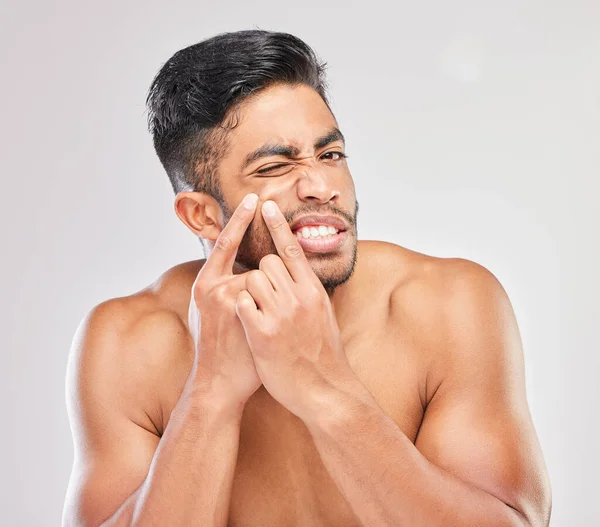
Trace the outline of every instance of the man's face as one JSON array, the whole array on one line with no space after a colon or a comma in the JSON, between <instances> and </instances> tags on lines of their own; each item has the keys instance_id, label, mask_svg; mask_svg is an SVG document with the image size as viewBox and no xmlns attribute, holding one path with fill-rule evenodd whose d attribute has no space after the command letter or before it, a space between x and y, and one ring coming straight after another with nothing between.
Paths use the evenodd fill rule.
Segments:
<instances>
[{"instance_id":1,"label":"man's face","mask_svg":"<svg viewBox=\"0 0 600 527\"><path fill-rule=\"evenodd\" d=\"M345 232L320 240L306 240L303 249L316 275L330 292L350 278L356 261L358 204L356 200L354 183L345 160L338 152L344 153L345 146L334 117L327 106L315 90L304 85L293 88L286 85L276 85L261 92L245 102L240 109L238 125L230 132L231 149L219 166L220 182L224 198L223 225L227 223L233 211L247 193L254 192L260 197L255 216L238 249L236 261L247 269L257 269L261 258L270 253L278 254L261 212L262 203L269 199L276 202L291 227L300 217L312 214L334 216L342 221ZM286 154L274 152L248 160L248 155L267 145L297 150ZM317 248L327 244L335 246L323 249Z\"/></svg>"}]
</instances>

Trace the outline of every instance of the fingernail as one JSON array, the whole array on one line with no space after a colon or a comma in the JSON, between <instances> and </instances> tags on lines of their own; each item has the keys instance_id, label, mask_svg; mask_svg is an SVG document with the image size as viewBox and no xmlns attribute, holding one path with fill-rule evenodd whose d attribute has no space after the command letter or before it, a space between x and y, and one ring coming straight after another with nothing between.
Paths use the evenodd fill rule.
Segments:
<instances>
[{"instance_id":1,"label":"fingernail","mask_svg":"<svg viewBox=\"0 0 600 527\"><path fill-rule=\"evenodd\" d=\"M258 195L251 193L246 196L243 201L244 203L244 207L247 209L252 209L256 206L258 199Z\"/></svg>"},{"instance_id":2,"label":"fingernail","mask_svg":"<svg viewBox=\"0 0 600 527\"><path fill-rule=\"evenodd\" d=\"M274 201L266 201L263 205L263 209L266 215L270 216L274 215L276 210Z\"/></svg>"}]
</instances>

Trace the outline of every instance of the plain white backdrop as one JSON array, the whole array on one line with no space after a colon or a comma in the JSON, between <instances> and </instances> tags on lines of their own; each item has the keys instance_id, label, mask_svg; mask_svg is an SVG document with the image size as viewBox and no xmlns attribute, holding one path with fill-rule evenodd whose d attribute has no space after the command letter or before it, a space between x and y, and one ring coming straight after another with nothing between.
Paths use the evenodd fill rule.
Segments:
<instances>
[{"instance_id":1,"label":"plain white backdrop","mask_svg":"<svg viewBox=\"0 0 600 527\"><path fill-rule=\"evenodd\" d=\"M553 493L552 527L600 526L597 472L600 468L598 395L600 310L598 180L600 176L600 3L596 0L531 1L315 2L98 1L19 2L3 2L0 26L0 143L2 151L1 235L0 392L2 431L0 435L0 524L8 526L59 526L73 455L64 391L66 361L74 331L85 313L102 300L134 293L176 263L203 257L199 243L174 215L172 190L152 148L144 106L146 92L155 73L175 51L221 32L255 28L290 32L305 40L327 64L333 110L345 135L360 208L358 220L359 239L384 239L431 255L467 257L489 268L504 285L514 306L524 343L528 401L550 473Z\"/></svg>"}]
</instances>

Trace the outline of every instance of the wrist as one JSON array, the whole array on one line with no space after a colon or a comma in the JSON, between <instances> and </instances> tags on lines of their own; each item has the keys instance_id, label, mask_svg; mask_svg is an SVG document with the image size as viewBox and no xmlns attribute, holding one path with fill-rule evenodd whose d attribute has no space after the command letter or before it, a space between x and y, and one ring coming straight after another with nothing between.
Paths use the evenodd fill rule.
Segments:
<instances>
[{"instance_id":1,"label":"wrist","mask_svg":"<svg viewBox=\"0 0 600 527\"><path fill-rule=\"evenodd\" d=\"M247 398L238 397L231 388L220 375L210 374L203 372L198 372L196 368L193 368L185 387L187 395L193 408L201 414L214 413L224 416L228 416L241 419Z\"/></svg>"},{"instance_id":2,"label":"wrist","mask_svg":"<svg viewBox=\"0 0 600 527\"><path fill-rule=\"evenodd\" d=\"M311 433L327 432L333 427L343 426L346 421L352 420L354 416L363 412L365 408L372 407L377 405L371 394L353 373L325 380L311 391L304 406L302 418Z\"/></svg>"}]
</instances>

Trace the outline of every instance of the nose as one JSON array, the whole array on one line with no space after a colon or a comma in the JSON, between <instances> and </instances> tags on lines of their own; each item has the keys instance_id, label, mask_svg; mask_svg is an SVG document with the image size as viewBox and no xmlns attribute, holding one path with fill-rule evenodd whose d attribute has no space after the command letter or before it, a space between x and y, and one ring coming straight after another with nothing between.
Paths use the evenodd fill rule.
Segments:
<instances>
[{"instance_id":1,"label":"nose","mask_svg":"<svg viewBox=\"0 0 600 527\"><path fill-rule=\"evenodd\" d=\"M299 198L304 201L314 201L325 204L329 202L337 199L341 192L336 182L336 178L323 167L313 167L305 168L297 184Z\"/></svg>"}]
</instances>

